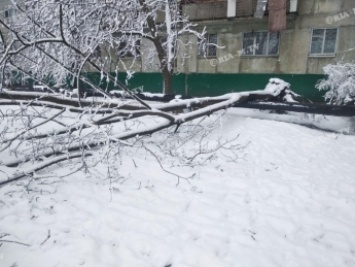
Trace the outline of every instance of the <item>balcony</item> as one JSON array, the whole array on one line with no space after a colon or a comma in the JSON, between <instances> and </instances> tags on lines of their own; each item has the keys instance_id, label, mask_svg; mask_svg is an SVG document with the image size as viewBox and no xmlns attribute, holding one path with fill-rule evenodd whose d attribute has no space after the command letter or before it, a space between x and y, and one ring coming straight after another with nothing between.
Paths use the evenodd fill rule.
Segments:
<instances>
[{"instance_id":1,"label":"balcony","mask_svg":"<svg viewBox=\"0 0 355 267\"><path fill-rule=\"evenodd\" d=\"M183 14L189 17L190 21L207 20L211 20L222 19L227 18L228 8L228 0L184 0L181 1ZM256 10L258 0L237 0L235 6L231 5L235 10L235 16L232 17L253 17ZM286 0L287 7L287 13L296 12L297 0ZM265 15L268 14L266 5L266 10Z\"/></svg>"},{"instance_id":2,"label":"balcony","mask_svg":"<svg viewBox=\"0 0 355 267\"><path fill-rule=\"evenodd\" d=\"M227 1L207 1L199 2L195 1L195 3L189 3L183 4L182 9L184 15L188 16L190 20L210 20L226 18L227 12Z\"/></svg>"}]
</instances>

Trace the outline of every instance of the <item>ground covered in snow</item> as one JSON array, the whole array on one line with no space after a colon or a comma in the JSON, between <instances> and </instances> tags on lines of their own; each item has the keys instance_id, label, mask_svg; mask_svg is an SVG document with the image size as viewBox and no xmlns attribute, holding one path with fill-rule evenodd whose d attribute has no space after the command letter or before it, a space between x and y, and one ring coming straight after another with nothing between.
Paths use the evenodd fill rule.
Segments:
<instances>
[{"instance_id":1,"label":"ground covered in snow","mask_svg":"<svg viewBox=\"0 0 355 267\"><path fill-rule=\"evenodd\" d=\"M156 154L137 148L125 148L109 180L105 165L97 164L89 173L75 172L77 164L65 165L51 169L49 174L38 175L36 180L25 179L0 188L0 266L35 267L68 266L112 267L165 267L220 267L224 266L249 267L299 266L306 267L355 267L355 136L351 136L315 130L294 124L238 116L237 110L230 110L219 120L216 114L207 119L217 125L207 139L213 144L221 135L226 141L239 136L232 144L233 151L220 149L214 156L203 154L197 157L197 165L192 167L182 166L171 158L157 161ZM155 134L146 141L156 142L165 138L162 134ZM176 174L190 179L178 178ZM209 122L203 121L206 128Z\"/></svg>"}]
</instances>

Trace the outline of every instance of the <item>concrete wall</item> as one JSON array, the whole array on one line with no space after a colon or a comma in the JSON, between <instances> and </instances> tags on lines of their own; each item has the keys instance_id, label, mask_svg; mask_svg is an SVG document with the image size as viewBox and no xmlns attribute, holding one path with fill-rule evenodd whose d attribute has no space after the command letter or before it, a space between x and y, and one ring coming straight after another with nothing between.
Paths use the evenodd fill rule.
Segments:
<instances>
[{"instance_id":1,"label":"concrete wall","mask_svg":"<svg viewBox=\"0 0 355 267\"><path fill-rule=\"evenodd\" d=\"M242 33L250 31L259 31L268 29L268 19L267 15L262 19L255 19L252 17L238 17L230 19L198 21L199 25L197 29L201 30L205 25L208 33L218 33L218 49L216 59L209 58L205 59L198 58L197 54L197 50L191 50L190 58L197 58L196 65L190 68L185 72L212 73L263 73L318 74L322 73L322 69L327 63L344 62L355 62L355 2L351 0L298 0L298 13L287 15L287 29L281 32L279 50L279 55L275 56L241 56L237 53L242 49ZM313 28L338 28L338 41L335 55L318 57L310 56L310 48L312 32ZM191 5L192 10L196 9L196 5ZM223 57L229 57L229 60L224 60ZM238 13L243 13L240 9ZM244 10L250 15L248 10ZM188 6L184 9L188 10ZM344 14L346 11L348 15Z\"/></svg>"},{"instance_id":2,"label":"concrete wall","mask_svg":"<svg viewBox=\"0 0 355 267\"><path fill-rule=\"evenodd\" d=\"M0 10L3 11L11 4L11 1L9 0L1 0L0 3Z\"/></svg>"}]
</instances>

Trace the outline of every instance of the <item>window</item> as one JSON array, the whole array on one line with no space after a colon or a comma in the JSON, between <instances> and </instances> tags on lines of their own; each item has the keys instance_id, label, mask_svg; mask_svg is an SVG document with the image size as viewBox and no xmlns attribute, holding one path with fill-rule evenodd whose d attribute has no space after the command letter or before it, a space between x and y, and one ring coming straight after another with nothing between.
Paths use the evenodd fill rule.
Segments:
<instances>
[{"instance_id":1,"label":"window","mask_svg":"<svg viewBox=\"0 0 355 267\"><path fill-rule=\"evenodd\" d=\"M258 32L247 32L243 34L243 46L242 55L248 55L255 56L260 55L264 56L273 55L278 55L279 49L279 42L280 36L279 32L272 33L264 31Z\"/></svg>"},{"instance_id":2,"label":"window","mask_svg":"<svg viewBox=\"0 0 355 267\"><path fill-rule=\"evenodd\" d=\"M313 29L312 34L311 49L310 54L313 55L332 55L335 53L337 40L337 34L338 30L336 29Z\"/></svg>"},{"instance_id":3,"label":"window","mask_svg":"<svg viewBox=\"0 0 355 267\"><path fill-rule=\"evenodd\" d=\"M100 59L102 54L101 52L101 48L99 44L94 51L93 50L92 57L96 59Z\"/></svg>"},{"instance_id":4,"label":"window","mask_svg":"<svg viewBox=\"0 0 355 267\"><path fill-rule=\"evenodd\" d=\"M4 11L5 18L9 18L13 17L17 14L17 10L13 8L10 8Z\"/></svg>"},{"instance_id":5,"label":"window","mask_svg":"<svg viewBox=\"0 0 355 267\"><path fill-rule=\"evenodd\" d=\"M216 57L217 49L216 44L217 46L217 34L208 34L205 36L206 38L201 44L200 42L199 52L199 56L204 56L206 55L208 57Z\"/></svg>"},{"instance_id":6,"label":"window","mask_svg":"<svg viewBox=\"0 0 355 267\"><path fill-rule=\"evenodd\" d=\"M132 57L138 57L141 55L140 51L141 47L140 40L131 40L133 39L125 41L126 40L120 41L120 42L117 48L117 57L121 58Z\"/></svg>"}]
</instances>

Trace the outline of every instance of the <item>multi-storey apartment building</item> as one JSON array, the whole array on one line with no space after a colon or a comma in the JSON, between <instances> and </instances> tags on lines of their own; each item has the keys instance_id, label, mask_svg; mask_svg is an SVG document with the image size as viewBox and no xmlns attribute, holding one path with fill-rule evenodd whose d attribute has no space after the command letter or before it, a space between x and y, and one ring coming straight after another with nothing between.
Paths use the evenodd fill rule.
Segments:
<instances>
[{"instance_id":1,"label":"multi-storey apartment building","mask_svg":"<svg viewBox=\"0 0 355 267\"><path fill-rule=\"evenodd\" d=\"M269 22L270 18L267 10L262 18L255 18L256 7L258 0L229 0L227 1L193 1L196 3L184 5L184 12L189 15L190 19L198 22L200 27L206 26L209 34L209 41L217 43L220 48L213 49L207 53L208 58L217 60L210 62L199 55L197 48L192 50L188 66L188 71L202 73L278 73L301 74L321 74L323 65L341 61L355 61L355 2L351 0L287 0L286 19L286 29L279 32L269 32Z\"/></svg>"}]
</instances>

